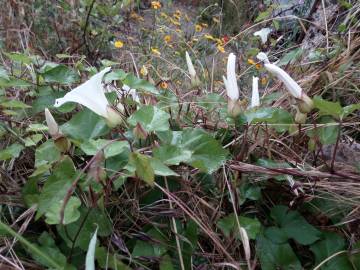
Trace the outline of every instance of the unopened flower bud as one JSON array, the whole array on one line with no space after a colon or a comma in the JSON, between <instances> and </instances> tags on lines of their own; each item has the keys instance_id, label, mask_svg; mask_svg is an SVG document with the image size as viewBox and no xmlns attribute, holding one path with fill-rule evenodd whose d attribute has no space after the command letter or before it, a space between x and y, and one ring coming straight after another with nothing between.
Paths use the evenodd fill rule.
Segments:
<instances>
[{"instance_id":1,"label":"unopened flower bud","mask_svg":"<svg viewBox=\"0 0 360 270\"><path fill-rule=\"evenodd\" d=\"M45 115L46 121L48 128L49 133L51 136L51 137L55 139L62 136L62 135L59 130L59 127L57 123L51 113L48 109L49 108L45 108Z\"/></svg>"},{"instance_id":2,"label":"unopened flower bud","mask_svg":"<svg viewBox=\"0 0 360 270\"><path fill-rule=\"evenodd\" d=\"M241 112L242 111L242 107L240 102L239 100L235 100L229 99L228 102L228 114L233 117L237 117Z\"/></svg>"},{"instance_id":3,"label":"unopened flower bud","mask_svg":"<svg viewBox=\"0 0 360 270\"><path fill-rule=\"evenodd\" d=\"M304 93L303 92L299 101L298 100L298 105L300 112L304 113L308 113L314 108L314 104L311 98L309 97Z\"/></svg>"},{"instance_id":4,"label":"unopened flower bud","mask_svg":"<svg viewBox=\"0 0 360 270\"><path fill-rule=\"evenodd\" d=\"M106 121L108 126L112 128L117 126L123 122L123 119L120 113L116 110L110 106L107 106L107 116Z\"/></svg>"},{"instance_id":5,"label":"unopened flower bud","mask_svg":"<svg viewBox=\"0 0 360 270\"><path fill-rule=\"evenodd\" d=\"M71 146L71 142L65 137L63 136L57 137L59 138L54 139L54 143L57 149L62 152L64 153L68 152Z\"/></svg>"},{"instance_id":6,"label":"unopened flower bud","mask_svg":"<svg viewBox=\"0 0 360 270\"><path fill-rule=\"evenodd\" d=\"M295 122L298 124L304 124L306 122L307 114L305 113L303 113L299 111L298 110L295 116Z\"/></svg>"},{"instance_id":7,"label":"unopened flower bud","mask_svg":"<svg viewBox=\"0 0 360 270\"><path fill-rule=\"evenodd\" d=\"M142 139L146 139L148 135L148 134L141 125L142 124L137 123L134 129L133 128L133 132L136 138Z\"/></svg>"}]
</instances>

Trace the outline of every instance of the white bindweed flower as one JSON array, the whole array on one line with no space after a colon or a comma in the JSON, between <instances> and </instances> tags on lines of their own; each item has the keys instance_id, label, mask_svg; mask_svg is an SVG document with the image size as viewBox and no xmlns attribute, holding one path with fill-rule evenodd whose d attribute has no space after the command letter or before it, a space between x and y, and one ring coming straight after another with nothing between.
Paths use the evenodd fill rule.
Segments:
<instances>
[{"instance_id":1,"label":"white bindweed flower","mask_svg":"<svg viewBox=\"0 0 360 270\"><path fill-rule=\"evenodd\" d=\"M272 31L272 29L268 28L262 28L261 30L254 33L253 35L255 36L259 36L263 44L265 44L267 42L268 36Z\"/></svg>"},{"instance_id":2,"label":"white bindweed flower","mask_svg":"<svg viewBox=\"0 0 360 270\"><path fill-rule=\"evenodd\" d=\"M274 75L281 81L282 81L289 92L292 95L297 99L301 101L299 105L299 108L301 112L306 113L310 111L313 107L313 101L307 96L299 85L295 80L291 78L289 74L279 67L274 64L271 64L268 59L266 54L262 52L260 52L257 56L257 58L263 62L264 62L264 66L268 71Z\"/></svg>"},{"instance_id":3,"label":"white bindweed flower","mask_svg":"<svg viewBox=\"0 0 360 270\"><path fill-rule=\"evenodd\" d=\"M94 75L87 81L66 94L63 98L56 99L54 106L59 107L64 104L68 102L75 102L80 104L86 107L107 120L109 126L113 127L121 123L122 119L120 115L112 108L105 95L105 90L103 85L102 80L105 74L112 69L109 67Z\"/></svg>"},{"instance_id":4,"label":"white bindweed flower","mask_svg":"<svg viewBox=\"0 0 360 270\"><path fill-rule=\"evenodd\" d=\"M258 84L259 78L257 77L253 77L252 80L252 94L250 108L252 108L260 106L260 99L259 95Z\"/></svg>"},{"instance_id":5,"label":"white bindweed flower","mask_svg":"<svg viewBox=\"0 0 360 270\"><path fill-rule=\"evenodd\" d=\"M236 56L232 53L230 53L228 58L227 67L227 75L226 79L223 75L223 78L227 93L227 95L230 99L235 101L239 99L239 91L237 83L236 73L235 69L236 61Z\"/></svg>"},{"instance_id":6,"label":"white bindweed flower","mask_svg":"<svg viewBox=\"0 0 360 270\"><path fill-rule=\"evenodd\" d=\"M45 115L46 123L48 127L49 135L50 133L51 137L56 138L60 136L62 136L61 135L58 124L57 123L51 113L48 109L49 108L45 108Z\"/></svg>"}]
</instances>

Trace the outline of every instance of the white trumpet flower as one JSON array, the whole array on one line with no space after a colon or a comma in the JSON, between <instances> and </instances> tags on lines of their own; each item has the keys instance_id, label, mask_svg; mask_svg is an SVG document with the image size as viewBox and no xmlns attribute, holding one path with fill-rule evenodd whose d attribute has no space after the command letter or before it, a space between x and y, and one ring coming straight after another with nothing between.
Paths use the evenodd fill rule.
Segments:
<instances>
[{"instance_id":1,"label":"white trumpet flower","mask_svg":"<svg viewBox=\"0 0 360 270\"><path fill-rule=\"evenodd\" d=\"M191 82L191 86L195 88L199 86L200 86L201 83L196 73L195 69L193 65L190 57L187 51L186 52L185 54L186 58L186 64L187 62L188 71L190 75Z\"/></svg>"},{"instance_id":2,"label":"white trumpet flower","mask_svg":"<svg viewBox=\"0 0 360 270\"><path fill-rule=\"evenodd\" d=\"M253 77L252 80L252 94L250 108L252 108L260 106L260 99L259 95L258 84L259 78L257 77Z\"/></svg>"},{"instance_id":3,"label":"white trumpet flower","mask_svg":"<svg viewBox=\"0 0 360 270\"><path fill-rule=\"evenodd\" d=\"M235 101L239 99L239 91L237 83L235 67L236 63L236 56L232 53L230 53L228 58L227 67L227 77L222 76L224 77L223 78L227 93L227 95L230 99Z\"/></svg>"},{"instance_id":4,"label":"white trumpet flower","mask_svg":"<svg viewBox=\"0 0 360 270\"><path fill-rule=\"evenodd\" d=\"M253 35L255 36L259 36L263 44L265 44L266 43L268 39L268 35L272 32L272 29L270 28L262 28L261 30L254 33Z\"/></svg>"},{"instance_id":5,"label":"white trumpet flower","mask_svg":"<svg viewBox=\"0 0 360 270\"><path fill-rule=\"evenodd\" d=\"M105 74L111 70L111 67L109 67L94 75L87 81L66 94L63 98L56 99L54 106L59 107L64 104L68 102L75 102L80 104L86 107L107 120L109 126L113 127L122 122L121 116L112 108L105 95L105 90L103 85L102 80Z\"/></svg>"},{"instance_id":6,"label":"white trumpet flower","mask_svg":"<svg viewBox=\"0 0 360 270\"><path fill-rule=\"evenodd\" d=\"M313 102L306 94L295 80L291 78L289 74L279 67L274 64L270 63L266 54L262 52L260 52L257 56L257 58L263 62L264 62L264 66L268 71L276 76L279 80L283 82L289 93L297 99L301 101L299 105L299 108L301 112L306 113L310 111L313 107Z\"/></svg>"}]
</instances>

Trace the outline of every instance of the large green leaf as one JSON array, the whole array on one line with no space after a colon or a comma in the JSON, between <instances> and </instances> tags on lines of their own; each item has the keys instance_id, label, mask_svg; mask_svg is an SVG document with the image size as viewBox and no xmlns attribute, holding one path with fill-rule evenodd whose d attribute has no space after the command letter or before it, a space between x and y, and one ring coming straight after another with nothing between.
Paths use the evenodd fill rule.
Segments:
<instances>
[{"instance_id":1,"label":"large green leaf","mask_svg":"<svg viewBox=\"0 0 360 270\"><path fill-rule=\"evenodd\" d=\"M46 181L39 198L38 207L38 216L50 212L51 214L50 208L58 206L59 202L63 200L69 188L70 188L75 177L75 168L73 163L71 159L66 155L63 160L57 165L52 174Z\"/></svg>"},{"instance_id":2,"label":"large green leaf","mask_svg":"<svg viewBox=\"0 0 360 270\"><path fill-rule=\"evenodd\" d=\"M221 219L217 222L217 227L221 229L226 237L228 237L232 234L235 234L238 239L241 239L239 232L239 229L237 224L236 217L234 213L231 214ZM250 239L256 239L258 233L260 232L261 226L260 222L255 218L250 218L243 216L238 216L240 225L242 227L245 229Z\"/></svg>"},{"instance_id":3,"label":"large green leaf","mask_svg":"<svg viewBox=\"0 0 360 270\"><path fill-rule=\"evenodd\" d=\"M18 158L21 152L24 148L25 147L17 143L15 143L2 150L0 150L0 161L5 160L11 159L14 158Z\"/></svg>"},{"instance_id":4,"label":"large green leaf","mask_svg":"<svg viewBox=\"0 0 360 270\"><path fill-rule=\"evenodd\" d=\"M120 154L129 149L129 145L127 141L115 141L111 142L110 140L99 139L95 140L93 139L89 139L91 140L86 141L80 145L81 150L84 151L86 155L94 155L99 151L102 149L104 153L105 158L109 158Z\"/></svg>"},{"instance_id":5,"label":"large green leaf","mask_svg":"<svg viewBox=\"0 0 360 270\"><path fill-rule=\"evenodd\" d=\"M96 138L109 132L109 128L108 128L104 119L88 109L84 109L84 110L78 113L71 118L71 120L61 126L61 131L72 138L83 141Z\"/></svg>"},{"instance_id":6,"label":"large green leaf","mask_svg":"<svg viewBox=\"0 0 360 270\"><path fill-rule=\"evenodd\" d=\"M333 102L327 101L323 99L319 96L315 96L313 99L314 104L315 108L319 109L320 113L321 114L326 115L330 115L336 118L339 118L342 113L343 110L342 107L339 102Z\"/></svg>"},{"instance_id":7,"label":"large green leaf","mask_svg":"<svg viewBox=\"0 0 360 270\"><path fill-rule=\"evenodd\" d=\"M317 265L335 253L342 250L346 250L345 241L342 237L335 233L329 232L325 232L327 233L323 233L323 240L319 241L312 245L310 249L315 255L315 265ZM353 268L350 263L345 253L337 256L325 263L319 270L339 270L337 269L346 270L352 270Z\"/></svg>"},{"instance_id":8,"label":"large green leaf","mask_svg":"<svg viewBox=\"0 0 360 270\"><path fill-rule=\"evenodd\" d=\"M49 140L37 147L35 153L35 167L37 168L43 165L47 164L51 164L59 160L61 155L60 151L58 149L55 145L53 140Z\"/></svg>"},{"instance_id":9,"label":"large green leaf","mask_svg":"<svg viewBox=\"0 0 360 270\"><path fill-rule=\"evenodd\" d=\"M147 156L136 152L132 152L134 153L131 153L129 163L135 167L136 169L136 175L141 179L147 183L153 186L155 174L154 170L151 165L150 159L151 158Z\"/></svg>"},{"instance_id":10,"label":"large green leaf","mask_svg":"<svg viewBox=\"0 0 360 270\"><path fill-rule=\"evenodd\" d=\"M63 224L68 224L74 222L80 217L80 213L78 210L81 204L81 202L77 197L73 196L72 196L67 203L64 212ZM46 223L51 224L60 224L60 212L62 208L63 204L63 200L61 200L51 205L45 214L46 218Z\"/></svg>"},{"instance_id":11,"label":"large green leaf","mask_svg":"<svg viewBox=\"0 0 360 270\"><path fill-rule=\"evenodd\" d=\"M168 153L165 155L164 162L169 158L173 162L183 162L201 170L204 172L211 173L219 168L226 160L228 153L213 137L201 129L186 129L183 131L172 131L157 133L160 139L166 144L175 146L181 150L177 150L181 155L177 158ZM159 151L155 155L160 159L161 159ZM191 158L188 157L191 152Z\"/></svg>"},{"instance_id":12,"label":"large green leaf","mask_svg":"<svg viewBox=\"0 0 360 270\"><path fill-rule=\"evenodd\" d=\"M318 120L319 124L323 124L323 126L319 126L313 129L308 131L307 134L311 137L315 139L315 136L317 136L319 140L322 145L330 145L335 143L338 137L340 128L338 124L329 116L323 116Z\"/></svg>"},{"instance_id":13,"label":"large green leaf","mask_svg":"<svg viewBox=\"0 0 360 270\"><path fill-rule=\"evenodd\" d=\"M303 216L302 216L296 211L289 210L286 206L280 205L276 205L278 206L273 207L271 211L271 216L282 230L285 232L288 237L293 239L299 243L303 245L308 245L313 243L320 238L320 232L314 227L307 222Z\"/></svg>"},{"instance_id":14,"label":"large green leaf","mask_svg":"<svg viewBox=\"0 0 360 270\"><path fill-rule=\"evenodd\" d=\"M78 237L73 247L80 247L81 249L86 251L88 249L88 245L93 234L98 226L98 236L104 237L109 235L112 231L112 224L109 219L107 215L96 208L86 208L81 206L79 210L81 215L79 219L75 222L66 225L67 229L67 233L65 234L64 226L57 225L57 229L60 235L67 245L70 247L74 244L69 240L67 234L73 240L78 233Z\"/></svg>"},{"instance_id":15,"label":"large green leaf","mask_svg":"<svg viewBox=\"0 0 360 270\"><path fill-rule=\"evenodd\" d=\"M275 270L279 269L294 270L299 270L303 269L300 262L291 247L288 243L280 244L276 244L266 237L261 235L257 238L256 245L256 250L259 257L262 270Z\"/></svg>"},{"instance_id":16,"label":"large green leaf","mask_svg":"<svg viewBox=\"0 0 360 270\"><path fill-rule=\"evenodd\" d=\"M154 94L159 94L159 93L155 86L153 85L149 82L145 80L137 78L137 77L132 74L128 74L122 82L130 87L130 88L140 90Z\"/></svg>"},{"instance_id":17,"label":"large green leaf","mask_svg":"<svg viewBox=\"0 0 360 270\"><path fill-rule=\"evenodd\" d=\"M264 122L275 128L277 131L282 132L288 130L289 128L294 122L293 118L290 113L284 110L279 108L266 107L264 108L259 108L255 110L247 110L244 114L244 115L246 119L249 124L255 124Z\"/></svg>"},{"instance_id":18,"label":"large green leaf","mask_svg":"<svg viewBox=\"0 0 360 270\"><path fill-rule=\"evenodd\" d=\"M170 117L170 115L164 111L154 106L148 105L147 106L143 106L128 118L128 123L134 126L138 123L143 127L145 131L149 132L154 131L165 131L169 129L169 123L168 121Z\"/></svg>"},{"instance_id":19,"label":"large green leaf","mask_svg":"<svg viewBox=\"0 0 360 270\"><path fill-rule=\"evenodd\" d=\"M166 253L167 250L165 245L161 244L167 240L164 237L159 231L154 228L153 228L146 232L146 233L149 238L149 241L139 240L137 240L132 253L132 256L136 257L141 256L159 257Z\"/></svg>"},{"instance_id":20,"label":"large green leaf","mask_svg":"<svg viewBox=\"0 0 360 270\"><path fill-rule=\"evenodd\" d=\"M160 160L165 164L170 165L179 165L180 162L190 162L192 151L173 145L165 145L154 149L153 152L154 156Z\"/></svg>"},{"instance_id":21,"label":"large green leaf","mask_svg":"<svg viewBox=\"0 0 360 270\"><path fill-rule=\"evenodd\" d=\"M49 69L42 74L43 77L45 82L54 83L67 84L71 84L79 80L79 76L78 75L75 71L64 65L58 65L54 67L50 69Z\"/></svg>"}]
</instances>

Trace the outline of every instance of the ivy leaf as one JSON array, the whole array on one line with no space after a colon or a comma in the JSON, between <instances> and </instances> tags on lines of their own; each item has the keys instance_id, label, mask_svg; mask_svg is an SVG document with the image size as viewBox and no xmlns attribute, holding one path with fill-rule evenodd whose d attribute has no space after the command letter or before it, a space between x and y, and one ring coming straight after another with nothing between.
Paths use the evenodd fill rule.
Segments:
<instances>
[{"instance_id":1,"label":"ivy leaf","mask_svg":"<svg viewBox=\"0 0 360 270\"><path fill-rule=\"evenodd\" d=\"M279 226L286 234L288 237L293 239L299 243L303 245L308 245L313 243L320 238L320 232L314 227L307 222L303 216L302 216L296 211L289 210L286 206L278 205L273 207L271 211L271 216Z\"/></svg>"},{"instance_id":2,"label":"ivy leaf","mask_svg":"<svg viewBox=\"0 0 360 270\"><path fill-rule=\"evenodd\" d=\"M169 124L168 119L169 121L170 116L169 114L160 109L155 106L147 105L148 106L143 106L128 118L128 123L135 127L138 122L147 132L158 131L165 131L169 129Z\"/></svg>"},{"instance_id":3,"label":"ivy leaf","mask_svg":"<svg viewBox=\"0 0 360 270\"><path fill-rule=\"evenodd\" d=\"M336 118L337 119L339 119L343 111L343 109L339 102L333 102L327 101L323 99L319 96L315 96L313 99L314 104L315 108L319 109L320 114L325 115L330 115Z\"/></svg>"},{"instance_id":4,"label":"ivy leaf","mask_svg":"<svg viewBox=\"0 0 360 270\"><path fill-rule=\"evenodd\" d=\"M137 77L132 74L128 74L122 82L130 87L130 88L140 90L154 94L159 94L159 93L155 86L153 85L149 82L145 80L137 78Z\"/></svg>"},{"instance_id":5,"label":"ivy leaf","mask_svg":"<svg viewBox=\"0 0 360 270\"><path fill-rule=\"evenodd\" d=\"M80 217L80 213L78 210L81 204L81 202L77 197L73 196L72 196L67 203L64 212L63 224L68 224L74 222ZM46 218L46 223L51 224L60 224L60 212L62 208L63 204L63 200L61 200L51 205L45 214Z\"/></svg>"},{"instance_id":6,"label":"ivy leaf","mask_svg":"<svg viewBox=\"0 0 360 270\"><path fill-rule=\"evenodd\" d=\"M268 124L274 124L274 128L279 132L283 132L288 130L289 128L294 122L293 118L290 113L282 109L278 108L266 107L268 108L259 108L255 110L249 110L244 113L244 115L248 123L251 124L261 123L264 122Z\"/></svg>"},{"instance_id":7,"label":"ivy leaf","mask_svg":"<svg viewBox=\"0 0 360 270\"><path fill-rule=\"evenodd\" d=\"M82 250L87 251L89 243L94 231L95 231L98 226L98 236L104 237L110 235L112 231L112 224L106 214L96 208L86 208L82 205L79 210L80 212L80 218L74 222L66 225L67 229L67 233L65 233L64 226L57 225L57 229L59 234L62 238L68 247L72 247L73 243L69 240L68 235L72 239L76 238L77 235L77 240L74 244L74 247L80 247Z\"/></svg>"},{"instance_id":8,"label":"ivy leaf","mask_svg":"<svg viewBox=\"0 0 360 270\"><path fill-rule=\"evenodd\" d=\"M109 140L100 139L94 140L95 139L91 139L87 141L86 141L80 145L81 150L87 155L94 155L103 148L105 159L116 156L120 154L129 149L129 145L128 142L124 141L116 141L112 142Z\"/></svg>"},{"instance_id":9,"label":"ivy leaf","mask_svg":"<svg viewBox=\"0 0 360 270\"><path fill-rule=\"evenodd\" d=\"M230 235L235 233L237 239L241 239L237 223L235 214L233 213L221 219L217 222L217 227L223 231L223 232L226 237L230 237ZM246 231L250 239L256 239L257 236L260 231L261 227L261 223L255 218L250 218L243 216L238 216L239 220L240 226L244 228Z\"/></svg>"},{"instance_id":10,"label":"ivy leaf","mask_svg":"<svg viewBox=\"0 0 360 270\"><path fill-rule=\"evenodd\" d=\"M164 143L180 148L183 157L178 159L170 154L167 156L173 158L177 161L186 163L204 172L211 173L218 169L226 160L228 153L213 137L201 129L190 129L190 128L183 131L174 131L162 132L156 133ZM156 156L162 159L157 152ZM191 152L191 156L189 159L188 156Z\"/></svg>"},{"instance_id":11,"label":"ivy leaf","mask_svg":"<svg viewBox=\"0 0 360 270\"><path fill-rule=\"evenodd\" d=\"M61 155L60 151L58 149L55 145L53 140L49 140L37 147L35 153L35 167L38 168L43 165L50 164L51 164L59 160Z\"/></svg>"},{"instance_id":12,"label":"ivy leaf","mask_svg":"<svg viewBox=\"0 0 360 270\"><path fill-rule=\"evenodd\" d=\"M25 147L17 143L15 143L2 150L0 150L0 161L5 160L6 160L14 158L18 158L21 152L24 148Z\"/></svg>"},{"instance_id":13,"label":"ivy leaf","mask_svg":"<svg viewBox=\"0 0 360 270\"><path fill-rule=\"evenodd\" d=\"M257 239L256 243L256 247L257 253L260 259L261 269L266 270L284 269L299 270L303 269L300 262L291 247L288 243L280 244L275 243L263 235L260 235Z\"/></svg>"},{"instance_id":14,"label":"ivy leaf","mask_svg":"<svg viewBox=\"0 0 360 270\"><path fill-rule=\"evenodd\" d=\"M150 161L150 157L147 156L139 153L133 152L130 156L129 163L135 167L136 169L136 175L141 179L147 183L152 186L154 182L154 178L155 174L154 170L151 165Z\"/></svg>"},{"instance_id":15,"label":"ivy leaf","mask_svg":"<svg viewBox=\"0 0 360 270\"><path fill-rule=\"evenodd\" d=\"M315 265L317 265L330 256L337 252L342 250L346 250L345 241L342 237L335 233L329 232L323 232L323 240L317 242L310 247L310 250L314 253L315 257ZM330 260L323 265L320 269L323 270L351 269L353 269L345 253L344 255L339 255Z\"/></svg>"},{"instance_id":16,"label":"ivy leaf","mask_svg":"<svg viewBox=\"0 0 360 270\"><path fill-rule=\"evenodd\" d=\"M43 73L42 74L43 77L45 82L51 83L70 84L71 84L79 80L79 76L78 75L75 71L64 65L58 65L54 67L49 69Z\"/></svg>"},{"instance_id":17,"label":"ivy leaf","mask_svg":"<svg viewBox=\"0 0 360 270\"><path fill-rule=\"evenodd\" d=\"M74 115L71 120L61 126L61 131L66 135L70 136L70 137L78 140L83 141L96 138L109 132L109 128L108 128L104 119L86 108L82 111Z\"/></svg>"},{"instance_id":18,"label":"ivy leaf","mask_svg":"<svg viewBox=\"0 0 360 270\"><path fill-rule=\"evenodd\" d=\"M345 118L347 116L356 110L360 109L360 103L356 104L352 104L348 106L344 107L343 106L343 110L341 114L341 119Z\"/></svg>"},{"instance_id":19,"label":"ivy leaf","mask_svg":"<svg viewBox=\"0 0 360 270\"><path fill-rule=\"evenodd\" d=\"M71 186L75 176L75 168L73 163L71 159L66 155L65 158L58 164L53 173L47 180L40 195L38 205L38 210L37 217L38 217L45 213L50 212L51 207L56 207L59 203L59 202L63 200L68 190Z\"/></svg>"},{"instance_id":20,"label":"ivy leaf","mask_svg":"<svg viewBox=\"0 0 360 270\"><path fill-rule=\"evenodd\" d=\"M178 165L182 162L189 162L191 158L192 152L192 151L178 147L174 145L164 145L157 148L155 148L153 152L154 156L160 160L165 164L170 165Z\"/></svg>"}]
</instances>

